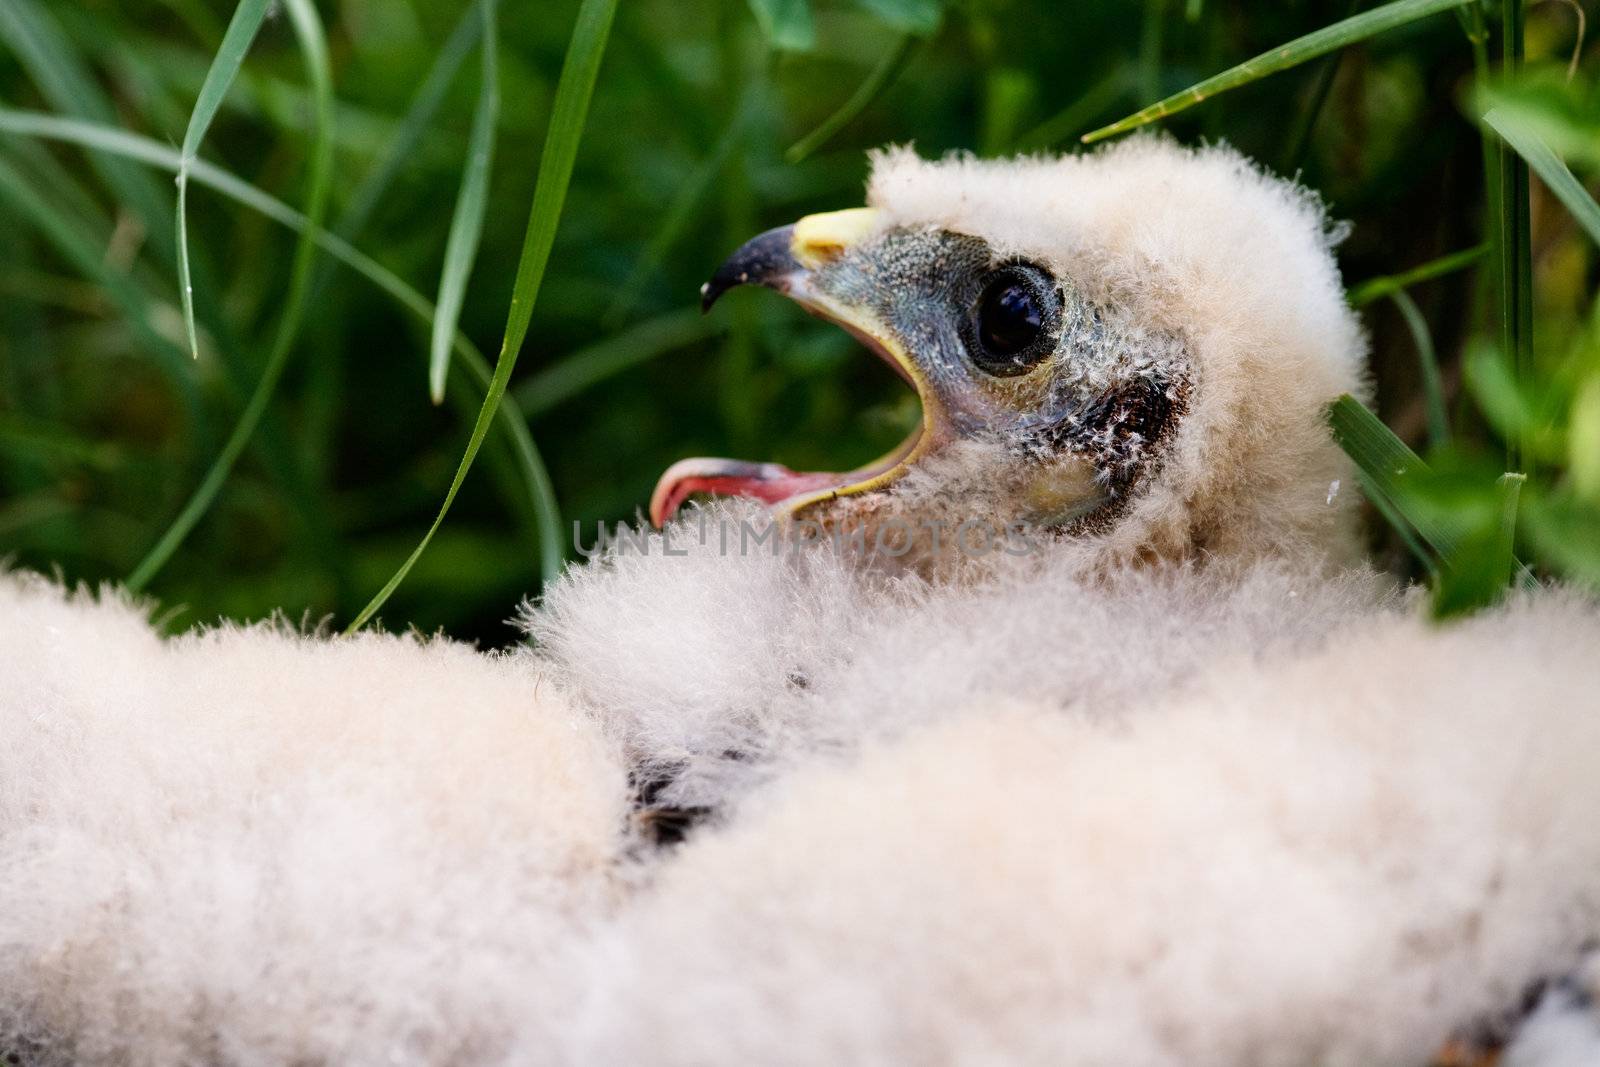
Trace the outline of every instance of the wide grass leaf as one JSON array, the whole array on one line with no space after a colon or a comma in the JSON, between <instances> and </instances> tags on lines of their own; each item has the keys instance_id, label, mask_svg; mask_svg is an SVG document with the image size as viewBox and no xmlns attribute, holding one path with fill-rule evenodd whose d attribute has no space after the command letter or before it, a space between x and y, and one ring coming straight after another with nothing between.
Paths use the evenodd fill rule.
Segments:
<instances>
[{"instance_id":1,"label":"wide grass leaf","mask_svg":"<svg viewBox=\"0 0 1600 1067\"><path fill-rule=\"evenodd\" d=\"M479 7L482 21L481 80L461 185L448 239L436 306L429 360L429 390L434 404L442 402L454 334L482 233L488 198L489 182L499 105L498 80L497 0L480 0Z\"/></svg>"},{"instance_id":2,"label":"wide grass leaf","mask_svg":"<svg viewBox=\"0 0 1600 1067\"><path fill-rule=\"evenodd\" d=\"M1427 471L1426 463L1368 409L1347 393L1329 405L1327 418L1336 440L1356 465L1367 488L1381 497L1384 504L1410 524L1439 555L1448 558L1456 549L1460 539L1457 532L1416 505L1413 483L1416 478Z\"/></svg>"},{"instance_id":3,"label":"wide grass leaf","mask_svg":"<svg viewBox=\"0 0 1600 1067\"><path fill-rule=\"evenodd\" d=\"M1513 79L1488 81L1476 88L1473 95L1476 115L1496 110L1504 121L1514 122L1545 142L1562 158L1583 166L1600 167L1600 83L1589 79L1568 80L1561 72L1547 67L1527 69Z\"/></svg>"},{"instance_id":4,"label":"wide grass leaf","mask_svg":"<svg viewBox=\"0 0 1600 1067\"><path fill-rule=\"evenodd\" d=\"M1433 611L1439 618L1469 611L1499 600L1515 576L1529 583L1533 578L1514 556L1521 493L1526 477L1522 474L1484 472L1480 462L1465 460L1460 454L1445 452L1441 467L1430 467L1365 406L1347 394L1328 405L1327 418L1336 440L1358 468L1361 484L1374 505L1397 529L1435 577ZM1413 529L1432 551L1424 550L1412 536Z\"/></svg>"},{"instance_id":5,"label":"wide grass leaf","mask_svg":"<svg viewBox=\"0 0 1600 1067\"><path fill-rule=\"evenodd\" d=\"M194 309L193 286L188 249L187 213L187 183L189 164L193 161L271 6L270 0L240 0L199 93L182 144L182 158L184 162L177 175L176 241L181 302L191 355L198 357L198 343Z\"/></svg>"},{"instance_id":6,"label":"wide grass leaf","mask_svg":"<svg viewBox=\"0 0 1600 1067\"><path fill-rule=\"evenodd\" d=\"M1481 120L1493 130L1521 157L1563 204L1594 241L1600 245L1600 206L1546 142L1519 116L1492 108Z\"/></svg>"},{"instance_id":7,"label":"wide grass leaf","mask_svg":"<svg viewBox=\"0 0 1600 1067\"><path fill-rule=\"evenodd\" d=\"M416 563L443 522L477 456L503 398L526 335L553 244L618 0L585 0L580 8L558 84L509 311L504 341L468 444L434 521L411 555L347 628L347 633L360 629L378 611ZM559 529L547 529L542 544L544 574L558 572L562 556Z\"/></svg>"},{"instance_id":8,"label":"wide grass leaf","mask_svg":"<svg viewBox=\"0 0 1600 1067\"><path fill-rule=\"evenodd\" d=\"M1117 122L1084 135L1083 142L1091 143L1143 126L1187 109L1212 97L1298 65L1325 54L1426 17L1472 3L1477 0L1395 0L1376 9L1359 14L1295 39L1151 105Z\"/></svg>"},{"instance_id":9,"label":"wide grass leaf","mask_svg":"<svg viewBox=\"0 0 1600 1067\"><path fill-rule=\"evenodd\" d=\"M1493 515L1465 539L1448 566L1441 569L1435 584L1432 610L1437 619L1467 614L1500 601L1509 589L1518 567L1514 552L1521 494L1527 476L1508 472L1497 479L1492 496Z\"/></svg>"}]
</instances>

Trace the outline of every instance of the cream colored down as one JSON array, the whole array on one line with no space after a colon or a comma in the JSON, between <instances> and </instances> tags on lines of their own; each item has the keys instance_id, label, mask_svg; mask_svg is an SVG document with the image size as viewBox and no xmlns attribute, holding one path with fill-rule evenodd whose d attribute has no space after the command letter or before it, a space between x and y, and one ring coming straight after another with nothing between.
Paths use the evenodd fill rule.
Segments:
<instances>
[{"instance_id":1,"label":"cream colored down","mask_svg":"<svg viewBox=\"0 0 1600 1067\"><path fill-rule=\"evenodd\" d=\"M1516 1006L1531 981L1571 973L1600 933L1600 611L1582 594L1549 589L1446 629L1426 622L1419 597L1359 564L1348 471L1319 422L1328 398L1363 386L1363 339L1342 299L1324 214L1310 195L1258 173L1232 153L1139 140L1080 160L922 163L903 150L877 158L868 201L904 221L964 227L1060 266L1093 293L1185 334L1197 367L1192 410L1160 479L1111 532L976 569L954 584L862 573L826 553L724 555L693 526L751 517L737 505L690 512L672 532L686 557L627 551L574 570L523 618L537 646L493 657L444 640L372 635L346 641L268 624L157 638L143 606L17 574L0 578L0 1049L46 1064L1012 1063L1120 1067L1290 1067L1420 1063L1454 1030ZM1568 1067L1600 1057L1600 1031L1579 1006L1548 998L1505 1060L1516 1067ZM680 848L657 851L632 835L630 772L673 777L662 799L715 809ZM938 472L922 471L897 491L937 500Z\"/></svg>"}]
</instances>

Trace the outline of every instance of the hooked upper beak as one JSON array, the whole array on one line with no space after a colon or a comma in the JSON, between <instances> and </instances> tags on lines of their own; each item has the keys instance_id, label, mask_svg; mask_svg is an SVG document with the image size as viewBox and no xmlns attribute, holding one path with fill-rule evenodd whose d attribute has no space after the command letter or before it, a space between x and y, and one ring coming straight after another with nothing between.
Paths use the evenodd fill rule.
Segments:
<instances>
[{"instance_id":1,"label":"hooked upper beak","mask_svg":"<svg viewBox=\"0 0 1600 1067\"><path fill-rule=\"evenodd\" d=\"M793 224L766 231L745 243L728 258L701 289L702 312L707 312L725 292L740 285L757 285L775 289L795 297L810 310L816 310L806 298L809 287L804 285L807 274L842 255L864 236L877 228L878 212L868 207L807 216Z\"/></svg>"},{"instance_id":2,"label":"hooked upper beak","mask_svg":"<svg viewBox=\"0 0 1600 1067\"><path fill-rule=\"evenodd\" d=\"M817 281L820 272L849 252L879 227L880 213L872 208L858 208L806 216L793 224L766 231L737 249L702 288L702 311L708 311L727 290L743 285L756 285L780 291L811 314L843 328L879 356L916 389L928 413L926 384L915 361L895 334L868 306L836 297Z\"/></svg>"},{"instance_id":3,"label":"hooked upper beak","mask_svg":"<svg viewBox=\"0 0 1600 1067\"><path fill-rule=\"evenodd\" d=\"M899 447L873 463L849 472L796 472L777 464L714 458L687 459L673 466L660 478L650 504L650 518L657 527L666 522L689 495L697 493L742 496L764 501L781 514L792 515L813 504L881 488L904 474L910 463L944 438L944 419L919 368L897 336L870 307L835 297L818 278L826 269L879 229L881 215L874 209L860 208L808 216L793 224L764 232L737 249L701 289L702 309L708 311L727 290L743 285L758 285L782 292L811 314L844 328L896 370L918 393L923 403L922 425Z\"/></svg>"},{"instance_id":4,"label":"hooked upper beak","mask_svg":"<svg viewBox=\"0 0 1600 1067\"><path fill-rule=\"evenodd\" d=\"M789 280L804 269L792 251L794 224L767 231L745 243L728 258L702 287L700 292L702 313L708 313L721 296L732 288L747 284L760 285L782 290Z\"/></svg>"}]
</instances>

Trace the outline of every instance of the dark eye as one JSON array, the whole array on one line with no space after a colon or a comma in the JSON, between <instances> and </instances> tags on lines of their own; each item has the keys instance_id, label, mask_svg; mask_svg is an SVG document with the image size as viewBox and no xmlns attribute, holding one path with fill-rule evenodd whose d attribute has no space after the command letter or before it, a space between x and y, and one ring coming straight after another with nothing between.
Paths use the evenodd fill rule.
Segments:
<instances>
[{"instance_id":1,"label":"dark eye","mask_svg":"<svg viewBox=\"0 0 1600 1067\"><path fill-rule=\"evenodd\" d=\"M980 369L994 376L1011 376L1023 373L1039 362L1050 350L1048 335L1054 306L1053 289L1037 268L1013 265L996 270L986 282L977 303L969 355Z\"/></svg>"}]
</instances>

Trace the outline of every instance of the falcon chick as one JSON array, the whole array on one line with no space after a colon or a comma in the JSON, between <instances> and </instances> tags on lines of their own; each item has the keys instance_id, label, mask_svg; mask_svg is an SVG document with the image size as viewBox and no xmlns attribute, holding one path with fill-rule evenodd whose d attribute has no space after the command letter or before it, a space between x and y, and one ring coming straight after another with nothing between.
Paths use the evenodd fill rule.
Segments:
<instances>
[{"instance_id":1,"label":"falcon chick","mask_svg":"<svg viewBox=\"0 0 1600 1067\"><path fill-rule=\"evenodd\" d=\"M649 514L659 526L694 492L744 496L769 503L780 516L828 528L874 529L890 518L919 535L918 554L949 548L957 523L978 521L992 533L1015 527L1094 540L1108 557L1251 559L1313 548L1329 559L1354 559L1348 499L1329 489L1349 474L1322 421L1322 407L1342 392L1361 392L1364 342L1327 253L1336 237L1314 196L1264 175L1230 151L1185 154L1158 140L1137 140L1113 152L1082 158L926 163L902 148L876 157L868 207L816 215L760 235L734 253L702 291L706 309L738 284L771 287L856 336L914 387L922 403L922 423L900 446L876 462L845 473L796 472L775 464L692 458L674 465L657 484ZM934 545L929 526L948 535Z\"/></svg>"},{"instance_id":2,"label":"falcon chick","mask_svg":"<svg viewBox=\"0 0 1600 1067\"><path fill-rule=\"evenodd\" d=\"M1594 1063L1600 1036L1588 1009L1600 981L1581 953L1600 941L1600 721L1593 682L1600 612L1591 598L1549 590L1443 630L1359 557L1348 468L1322 422L1327 400L1363 389L1363 340L1330 254L1338 235L1314 197L1227 152L1138 139L1081 159L925 162L900 149L876 157L866 209L812 217L752 241L711 282L708 303L733 284L770 285L849 330L898 368L922 397L920 430L881 462L835 474L724 460L686 460L663 477L651 513L666 529L567 572L524 617L534 647L496 657L445 641L377 635L334 641L265 623L162 639L125 597L73 595L42 579L0 574L0 1059L33 1064L1017 1063L1105 1067L1260 1067L1425 1063L1442 1047L1469 1054L1480 1024L1509 1018L1536 982L1556 980L1504 1056L1507 1067ZM774 512L794 530L912 531L911 567L883 566L817 545L732 551L693 536L697 517L744 521ZM1033 534L1030 551L951 570L930 532L972 521ZM643 805L709 813L673 848L656 848L638 830ZM755 498L714 501L672 518L691 494Z\"/></svg>"}]
</instances>

